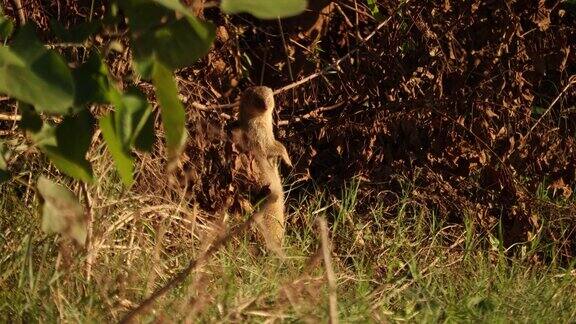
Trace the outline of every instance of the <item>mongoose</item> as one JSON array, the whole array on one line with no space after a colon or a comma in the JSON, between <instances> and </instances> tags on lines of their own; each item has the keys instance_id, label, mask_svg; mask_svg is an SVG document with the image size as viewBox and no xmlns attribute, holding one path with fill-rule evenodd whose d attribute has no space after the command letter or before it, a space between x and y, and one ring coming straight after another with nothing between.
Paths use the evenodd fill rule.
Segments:
<instances>
[{"instance_id":1,"label":"mongoose","mask_svg":"<svg viewBox=\"0 0 576 324\"><path fill-rule=\"evenodd\" d=\"M261 233L265 240L267 247L280 254L284 236L284 192L282 186L282 181L279 171L279 157L287 166L293 166L284 145L275 139L273 131L273 118L272 114L275 106L274 98L272 89L264 86L257 86L245 90L241 97L239 118L237 126L232 130L233 140L251 159L251 172L259 186L263 188L268 188L269 193L260 204L254 216Z\"/></svg>"}]
</instances>

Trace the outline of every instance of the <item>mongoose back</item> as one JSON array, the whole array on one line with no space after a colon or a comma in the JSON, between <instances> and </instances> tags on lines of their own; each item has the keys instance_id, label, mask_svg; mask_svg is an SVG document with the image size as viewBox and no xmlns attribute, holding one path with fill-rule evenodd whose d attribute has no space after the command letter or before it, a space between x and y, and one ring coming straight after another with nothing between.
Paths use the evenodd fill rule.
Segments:
<instances>
[{"instance_id":1,"label":"mongoose back","mask_svg":"<svg viewBox=\"0 0 576 324\"><path fill-rule=\"evenodd\" d=\"M292 165L286 149L283 144L275 139L273 131L273 118L272 114L275 106L273 92L269 87L259 86L247 89L243 94L240 103L239 125L233 131L234 141L252 158L253 166L251 171L260 187L268 187L269 193L257 209L255 216L256 221L269 249L281 254L285 228L284 221L284 193L281 180L278 161L280 157L288 166Z\"/></svg>"}]
</instances>

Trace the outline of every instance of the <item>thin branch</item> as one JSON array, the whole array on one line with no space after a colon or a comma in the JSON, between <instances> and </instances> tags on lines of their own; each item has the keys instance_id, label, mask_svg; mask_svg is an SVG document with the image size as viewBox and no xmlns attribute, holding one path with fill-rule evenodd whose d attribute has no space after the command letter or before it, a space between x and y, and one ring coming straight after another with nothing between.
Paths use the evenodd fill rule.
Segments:
<instances>
[{"instance_id":1,"label":"thin branch","mask_svg":"<svg viewBox=\"0 0 576 324\"><path fill-rule=\"evenodd\" d=\"M208 107L200 103L196 102L191 102L191 106L197 109L204 111L209 111L217 109L227 109L236 107L240 104L238 102L233 104L222 105L216 106L210 106ZM224 113L220 113L219 116L224 119L229 120L232 118L229 114Z\"/></svg>"},{"instance_id":2,"label":"thin branch","mask_svg":"<svg viewBox=\"0 0 576 324\"><path fill-rule=\"evenodd\" d=\"M388 24L393 16L390 17L378 25L374 31L366 37L361 40L361 44L333 63L328 65L322 70L300 80L285 86L274 91L274 95L281 93L299 86L327 73L340 65L340 63L347 59L359 50L361 45L365 44L368 41L373 37L374 37L379 30Z\"/></svg>"},{"instance_id":3,"label":"thin branch","mask_svg":"<svg viewBox=\"0 0 576 324\"><path fill-rule=\"evenodd\" d=\"M327 223L325 219L321 217L318 221L319 228L322 247L322 252L326 270L326 276L328 281L329 291L329 318L331 324L337 324L338 322L337 297L336 286L336 277L333 268L331 257L331 249L330 242L328 238L328 230Z\"/></svg>"},{"instance_id":4,"label":"thin branch","mask_svg":"<svg viewBox=\"0 0 576 324\"><path fill-rule=\"evenodd\" d=\"M294 81L293 74L291 65L291 61L286 42L283 30L282 23L280 18L278 18L278 24L280 32L282 42L283 46L285 52L287 65L290 79L290 81Z\"/></svg>"},{"instance_id":5,"label":"thin branch","mask_svg":"<svg viewBox=\"0 0 576 324\"><path fill-rule=\"evenodd\" d=\"M207 105L209 106L196 102L192 102L191 105L196 108L200 110L211 111L209 110L222 109L229 109L234 108L239 106L239 100L235 102L230 104L214 105Z\"/></svg>"},{"instance_id":6,"label":"thin branch","mask_svg":"<svg viewBox=\"0 0 576 324\"><path fill-rule=\"evenodd\" d=\"M550 112L553 107L572 85L576 84L576 75L573 75L569 78L568 83L560 93L549 106L547 109L530 129L524 137L524 143L526 143L526 141L531 134L534 129L538 126L546 115Z\"/></svg>"},{"instance_id":7,"label":"thin branch","mask_svg":"<svg viewBox=\"0 0 576 324\"><path fill-rule=\"evenodd\" d=\"M0 114L0 120L5 121L19 121L21 120L21 116L19 115L14 115Z\"/></svg>"},{"instance_id":8,"label":"thin branch","mask_svg":"<svg viewBox=\"0 0 576 324\"><path fill-rule=\"evenodd\" d=\"M336 8L343 17L346 23L350 28L354 28L354 26L350 20L342 9L340 5L338 3L334 3L334 4Z\"/></svg>"},{"instance_id":9,"label":"thin branch","mask_svg":"<svg viewBox=\"0 0 576 324\"><path fill-rule=\"evenodd\" d=\"M320 71L310 75L302 79L275 90L274 93L276 95L291 89L295 88L312 80L327 73L332 70L360 49L360 46L369 41L373 37L375 36L378 31L384 27L389 23L393 16L391 16L381 23L366 37L361 40L361 44L333 63L328 65ZM228 109L235 108L239 106L239 101L231 104L217 105L204 105L197 102L193 102L192 106L202 110L223 109Z\"/></svg>"},{"instance_id":10,"label":"thin branch","mask_svg":"<svg viewBox=\"0 0 576 324\"><path fill-rule=\"evenodd\" d=\"M62 43L58 43L44 44L45 47L50 49L61 48L81 48L86 47L88 46L84 43L76 43L68 42L64 42Z\"/></svg>"},{"instance_id":11,"label":"thin branch","mask_svg":"<svg viewBox=\"0 0 576 324\"><path fill-rule=\"evenodd\" d=\"M320 107L306 114L301 117L296 117L292 120L282 120L278 121L278 126L284 126L289 124L290 123L295 123L299 122L303 120L310 119L316 117L321 113L333 110L338 108L350 102L349 100L344 100L346 101L341 101L333 105L328 106ZM353 98L351 98L351 101L355 101L357 98L357 96Z\"/></svg>"},{"instance_id":12,"label":"thin branch","mask_svg":"<svg viewBox=\"0 0 576 324\"><path fill-rule=\"evenodd\" d=\"M229 232L224 236L215 242L209 249L196 259L191 261L187 267L175 276L162 287L155 291L139 305L134 309L128 313L121 319L120 323L129 323L138 315L142 313L160 297L167 293L167 292L181 283L197 268L204 263L223 247L231 238L248 229L254 223L254 217L250 217L249 219Z\"/></svg>"},{"instance_id":13,"label":"thin branch","mask_svg":"<svg viewBox=\"0 0 576 324\"><path fill-rule=\"evenodd\" d=\"M12 0L15 8L14 7L15 10L18 14L19 22L20 26L24 26L22 25L26 24L26 19L21 0Z\"/></svg>"},{"instance_id":14,"label":"thin branch","mask_svg":"<svg viewBox=\"0 0 576 324\"><path fill-rule=\"evenodd\" d=\"M87 233L86 240L86 251L87 255L86 260L86 279L89 283L91 279L92 266L94 257L93 244L94 239L93 236L93 224L94 220L93 215L92 200L87 190L87 186L84 182L81 186L82 192L85 198L85 205L88 221Z\"/></svg>"}]
</instances>

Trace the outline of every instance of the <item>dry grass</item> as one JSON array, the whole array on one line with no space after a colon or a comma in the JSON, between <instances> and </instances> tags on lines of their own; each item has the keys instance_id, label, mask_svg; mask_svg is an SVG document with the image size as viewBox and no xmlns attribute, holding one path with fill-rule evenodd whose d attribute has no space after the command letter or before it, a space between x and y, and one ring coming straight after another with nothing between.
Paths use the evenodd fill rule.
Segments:
<instances>
[{"instance_id":1,"label":"dry grass","mask_svg":"<svg viewBox=\"0 0 576 324\"><path fill-rule=\"evenodd\" d=\"M92 263L90 279L86 274L87 253L59 237L42 234L33 191L23 185L29 177L27 172L56 175L40 161L29 163L18 176L22 183L16 181L3 186L0 202L1 257L0 262L0 318L5 321L78 322L118 321L195 260L203 258L180 283L173 285L149 307L137 314L138 321L217 322L333 321L354 322L419 321L551 321L569 322L576 320L576 274L571 265L561 265L553 261L545 264L537 260L554 260L555 247L532 240L509 251L504 250L501 238L480 236L471 221L462 225L446 223L441 217L412 202L408 192L399 201L398 213L391 215L385 206L373 206L372 212L365 214L356 213L358 184L354 182L344 190L343 199L328 198L317 192L307 196L291 197L287 244L287 258L281 259L269 254L255 242L249 230L221 240L227 230L237 228L248 216L208 215L189 203L184 192L173 189L168 178L159 173L161 162L147 157L142 160L141 175L159 183L157 192L141 193L123 190L102 147L97 146L92 153L98 174L104 175L96 185L87 188L94 220L94 237L90 252ZM322 217L329 220L330 232L324 231L325 241L321 240L316 224ZM62 180L80 193L77 184Z\"/></svg>"}]
</instances>

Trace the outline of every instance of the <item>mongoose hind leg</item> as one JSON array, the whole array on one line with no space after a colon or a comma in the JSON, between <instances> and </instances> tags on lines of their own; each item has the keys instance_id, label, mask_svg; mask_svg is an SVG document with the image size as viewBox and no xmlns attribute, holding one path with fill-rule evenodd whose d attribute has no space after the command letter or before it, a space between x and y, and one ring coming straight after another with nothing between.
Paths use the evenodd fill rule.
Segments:
<instances>
[{"instance_id":1,"label":"mongoose hind leg","mask_svg":"<svg viewBox=\"0 0 576 324\"><path fill-rule=\"evenodd\" d=\"M283 202L279 201L284 199L283 197L272 191L267 197L255 215L256 219L255 220L261 234L267 247L280 256L284 255L282 248L284 242L285 227L284 223Z\"/></svg>"}]
</instances>

